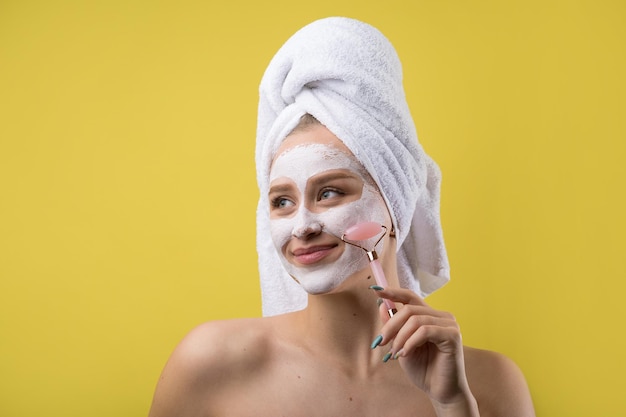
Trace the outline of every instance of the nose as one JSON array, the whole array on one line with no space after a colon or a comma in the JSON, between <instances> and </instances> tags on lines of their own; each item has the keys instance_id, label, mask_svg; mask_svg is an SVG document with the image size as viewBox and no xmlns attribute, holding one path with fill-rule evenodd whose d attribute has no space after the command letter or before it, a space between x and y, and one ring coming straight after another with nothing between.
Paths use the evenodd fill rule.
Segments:
<instances>
[{"instance_id":1,"label":"nose","mask_svg":"<svg viewBox=\"0 0 626 417\"><path fill-rule=\"evenodd\" d=\"M302 239L317 235L321 233L324 225L316 215L312 213L308 210L306 208L302 207L298 213L296 219L292 233L293 237Z\"/></svg>"}]
</instances>

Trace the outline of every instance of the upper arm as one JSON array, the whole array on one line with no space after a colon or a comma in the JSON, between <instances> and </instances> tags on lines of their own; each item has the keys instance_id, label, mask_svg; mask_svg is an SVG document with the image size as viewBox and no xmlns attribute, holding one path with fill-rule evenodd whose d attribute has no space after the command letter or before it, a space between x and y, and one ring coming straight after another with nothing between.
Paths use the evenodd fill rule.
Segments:
<instances>
[{"instance_id":1,"label":"upper arm","mask_svg":"<svg viewBox=\"0 0 626 417\"><path fill-rule=\"evenodd\" d=\"M201 325L191 331L179 344L172 353L165 366L158 381L149 415L151 417L190 416L206 415L209 411L208 407L213 403L213 395L219 395L220 380L225 374L224 370L230 360L224 343L216 342L224 338L224 333L228 331L228 324L221 322L209 322Z\"/></svg>"},{"instance_id":2,"label":"upper arm","mask_svg":"<svg viewBox=\"0 0 626 417\"><path fill-rule=\"evenodd\" d=\"M187 417L218 414L216 410L225 405L224 401L231 398L234 389L250 383L255 371L263 367L267 353L266 332L253 320L229 320L205 323L192 330L175 349L164 368L157 385L149 417Z\"/></svg>"},{"instance_id":3,"label":"upper arm","mask_svg":"<svg viewBox=\"0 0 626 417\"><path fill-rule=\"evenodd\" d=\"M213 356L207 353L202 354L201 350L211 329L204 324L189 333L179 344L172 353L165 366L158 381L149 415L150 417L181 416L193 416L199 414L200 403L196 397L201 389L203 374L205 369L210 369Z\"/></svg>"},{"instance_id":4,"label":"upper arm","mask_svg":"<svg viewBox=\"0 0 626 417\"><path fill-rule=\"evenodd\" d=\"M527 383L521 369L510 359L500 353L471 349L466 354L466 369L470 387L476 398L482 416L531 417L535 416L534 407Z\"/></svg>"}]
</instances>

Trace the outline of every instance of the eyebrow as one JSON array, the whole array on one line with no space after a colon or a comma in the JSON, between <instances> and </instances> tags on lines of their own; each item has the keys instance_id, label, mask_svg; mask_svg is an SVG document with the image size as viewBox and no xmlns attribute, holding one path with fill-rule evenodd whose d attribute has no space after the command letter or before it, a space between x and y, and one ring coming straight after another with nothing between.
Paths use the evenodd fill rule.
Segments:
<instances>
[{"instance_id":1,"label":"eyebrow","mask_svg":"<svg viewBox=\"0 0 626 417\"><path fill-rule=\"evenodd\" d=\"M360 176L355 174L350 171L346 171L330 170L332 171L325 172L314 176L306 182L315 185L324 182L333 180L338 179L354 179L362 181L364 180Z\"/></svg>"},{"instance_id":2,"label":"eyebrow","mask_svg":"<svg viewBox=\"0 0 626 417\"><path fill-rule=\"evenodd\" d=\"M270 187L269 191L270 195L272 193L280 193L289 191L293 189L293 184L289 183L283 183L285 184L281 184L275 185Z\"/></svg>"}]
</instances>

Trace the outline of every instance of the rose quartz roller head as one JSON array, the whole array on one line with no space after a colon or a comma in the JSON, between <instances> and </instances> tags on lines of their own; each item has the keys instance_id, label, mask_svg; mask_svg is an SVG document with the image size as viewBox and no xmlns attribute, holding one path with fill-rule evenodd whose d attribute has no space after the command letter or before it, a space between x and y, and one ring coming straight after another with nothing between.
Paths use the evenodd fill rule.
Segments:
<instances>
[{"instance_id":1,"label":"rose quartz roller head","mask_svg":"<svg viewBox=\"0 0 626 417\"><path fill-rule=\"evenodd\" d=\"M385 235L387 231L386 226L373 222L363 222L355 225L347 229L341 238L344 242L364 250L369 258L371 269L377 284L385 289L388 284L375 249L369 250L351 241L360 241L369 239L377 235L382 231L383 233L374 245L374 249ZM395 305L392 301L385 299L383 300L390 318L397 312Z\"/></svg>"}]
</instances>

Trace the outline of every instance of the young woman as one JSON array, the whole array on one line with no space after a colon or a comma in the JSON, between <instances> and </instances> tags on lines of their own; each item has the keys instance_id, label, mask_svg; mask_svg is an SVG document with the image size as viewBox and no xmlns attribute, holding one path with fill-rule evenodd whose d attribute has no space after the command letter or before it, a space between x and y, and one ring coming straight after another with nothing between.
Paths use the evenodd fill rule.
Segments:
<instances>
[{"instance_id":1,"label":"young woman","mask_svg":"<svg viewBox=\"0 0 626 417\"><path fill-rule=\"evenodd\" d=\"M452 314L431 309L421 298L447 280L447 263L438 218L438 170L418 144L402 92L395 53L383 36L372 27L351 19L333 18L317 21L297 32L276 55L262 80L257 141L257 165L261 196L258 213L258 244L265 318L209 322L191 331L174 351L164 370L155 394L150 416L534 416L533 405L524 379L518 368L503 355L462 346L461 332ZM365 251L341 239L347 228L366 222L379 223L386 232L355 242L365 248L375 248L388 282L384 289L376 284Z\"/></svg>"}]
</instances>

